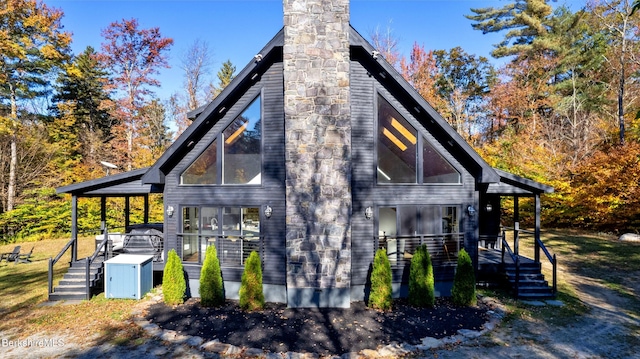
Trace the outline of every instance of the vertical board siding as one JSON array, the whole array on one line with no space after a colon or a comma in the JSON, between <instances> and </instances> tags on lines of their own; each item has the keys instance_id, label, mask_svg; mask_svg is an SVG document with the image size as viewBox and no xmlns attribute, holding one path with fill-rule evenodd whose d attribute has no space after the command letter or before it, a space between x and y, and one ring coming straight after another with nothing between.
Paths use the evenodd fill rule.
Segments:
<instances>
[{"instance_id":1,"label":"vertical board siding","mask_svg":"<svg viewBox=\"0 0 640 359\"><path fill-rule=\"evenodd\" d=\"M175 248L180 256L181 249L177 235L180 230L181 207L186 206L217 206L258 207L262 210L267 204L273 208L273 216L267 220L261 213L261 228L263 237L263 283L268 284L285 284L285 278L285 234L284 175L284 109L282 67L282 62L277 62L264 72L226 112L201 139L166 176L164 198L165 206L173 206L176 212L172 217L165 219L167 250ZM180 175L230 122L234 120L258 95L262 95L263 158L262 184L258 186L227 185L207 186L179 186ZM223 278L227 281L241 281L242 268L222 267ZM190 279L199 279L201 265L185 263L185 269Z\"/></svg>"},{"instance_id":2,"label":"vertical board siding","mask_svg":"<svg viewBox=\"0 0 640 359\"><path fill-rule=\"evenodd\" d=\"M352 139L354 159L352 176L353 206L354 210L352 224L352 285L366 285L374 255L375 218L368 221L364 218L364 208L371 205L374 209L381 206L425 205L453 205L459 207L460 232L466 232L464 246L473 249L473 236L471 223L464 212L466 204L477 203L476 181L473 175L456 159L457 153L444 141L445 145L431 134L429 127L431 123L427 118L417 118L400 103L392 93L358 61L356 56L351 65L353 138ZM377 94L381 95L431 143L462 175L462 185L376 185L377 129ZM394 282L406 282L408 278L408 266L398 266L393 268ZM447 281L452 279L452 267L434 268L439 281Z\"/></svg>"}]
</instances>

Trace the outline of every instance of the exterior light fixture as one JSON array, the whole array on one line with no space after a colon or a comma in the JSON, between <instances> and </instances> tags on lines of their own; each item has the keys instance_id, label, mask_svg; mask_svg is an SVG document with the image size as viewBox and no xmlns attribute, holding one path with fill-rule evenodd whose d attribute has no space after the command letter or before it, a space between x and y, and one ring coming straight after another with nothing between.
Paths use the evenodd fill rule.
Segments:
<instances>
[{"instance_id":1,"label":"exterior light fixture","mask_svg":"<svg viewBox=\"0 0 640 359\"><path fill-rule=\"evenodd\" d=\"M476 209L471 205L470 204L467 208L467 211L470 216L474 216L476 212Z\"/></svg>"},{"instance_id":2,"label":"exterior light fixture","mask_svg":"<svg viewBox=\"0 0 640 359\"><path fill-rule=\"evenodd\" d=\"M364 212L365 216L366 219L369 220L373 217L373 211L371 207L372 206L367 206L369 207L366 207Z\"/></svg>"},{"instance_id":3,"label":"exterior light fixture","mask_svg":"<svg viewBox=\"0 0 640 359\"><path fill-rule=\"evenodd\" d=\"M273 212L273 209L268 204L264 210L264 214L267 219L268 219L272 216Z\"/></svg>"},{"instance_id":4,"label":"exterior light fixture","mask_svg":"<svg viewBox=\"0 0 640 359\"><path fill-rule=\"evenodd\" d=\"M492 212L492 208L493 210L491 203L487 203L485 208L486 212Z\"/></svg>"},{"instance_id":5,"label":"exterior light fixture","mask_svg":"<svg viewBox=\"0 0 640 359\"><path fill-rule=\"evenodd\" d=\"M172 206L168 206L166 212L169 217L172 217L174 213L174 207Z\"/></svg>"}]
</instances>

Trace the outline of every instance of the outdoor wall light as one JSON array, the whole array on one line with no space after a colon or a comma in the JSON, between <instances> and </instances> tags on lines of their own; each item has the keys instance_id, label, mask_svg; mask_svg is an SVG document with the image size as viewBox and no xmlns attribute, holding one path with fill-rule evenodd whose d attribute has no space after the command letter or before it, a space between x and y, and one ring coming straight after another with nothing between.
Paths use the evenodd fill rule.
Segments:
<instances>
[{"instance_id":1,"label":"outdoor wall light","mask_svg":"<svg viewBox=\"0 0 640 359\"><path fill-rule=\"evenodd\" d=\"M272 216L273 212L273 208L268 205L267 205L264 211L264 214L267 219L268 219Z\"/></svg>"},{"instance_id":2,"label":"outdoor wall light","mask_svg":"<svg viewBox=\"0 0 640 359\"><path fill-rule=\"evenodd\" d=\"M489 203L487 203L485 208L486 212L492 212L492 205Z\"/></svg>"},{"instance_id":3,"label":"outdoor wall light","mask_svg":"<svg viewBox=\"0 0 640 359\"><path fill-rule=\"evenodd\" d=\"M373 211L371 207L369 206L367 207L366 207L364 212L365 216L366 219L369 220L371 219L373 215Z\"/></svg>"},{"instance_id":4,"label":"outdoor wall light","mask_svg":"<svg viewBox=\"0 0 640 359\"><path fill-rule=\"evenodd\" d=\"M467 211L470 216L474 216L476 212L476 209L471 205L470 204L467 208Z\"/></svg>"},{"instance_id":5,"label":"outdoor wall light","mask_svg":"<svg viewBox=\"0 0 640 359\"><path fill-rule=\"evenodd\" d=\"M174 213L174 207L172 206L168 206L166 212L169 217L172 217Z\"/></svg>"}]
</instances>

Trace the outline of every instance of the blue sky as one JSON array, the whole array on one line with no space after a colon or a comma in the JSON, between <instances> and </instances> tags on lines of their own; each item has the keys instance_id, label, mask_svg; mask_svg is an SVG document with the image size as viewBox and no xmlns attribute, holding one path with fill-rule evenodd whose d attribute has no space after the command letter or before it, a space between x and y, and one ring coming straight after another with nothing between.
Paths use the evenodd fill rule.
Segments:
<instances>
[{"instance_id":1,"label":"blue sky","mask_svg":"<svg viewBox=\"0 0 640 359\"><path fill-rule=\"evenodd\" d=\"M174 39L174 44L169 55L172 68L164 70L158 78L163 86L154 90L163 101L182 88L181 58L196 39L207 42L213 54L213 77L223 62L229 58L239 72L253 57L283 26L282 0L225 1L218 0L44 0L46 5L62 9L65 15L62 20L65 30L73 33L73 53L80 53L89 45L99 51L102 42L101 31L113 22L134 18L138 19L141 28L159 27L161 34ZM470 8L501 7L509 2L502 0L376 0L372 1L351 0L351 23L367 40L377 27L382 31L390 29L394 37L398 39L401 53L407 56L414 42L424 45L427 50L447 49L460 46L468 53L488 57L495 43L499 42L503 34L485 35L471 28L471 21L465 18L464 14L471 14ZM575 10L584 5L585 1L561 0L553 5L565 3Z\"/></svg>"}]
</instances>

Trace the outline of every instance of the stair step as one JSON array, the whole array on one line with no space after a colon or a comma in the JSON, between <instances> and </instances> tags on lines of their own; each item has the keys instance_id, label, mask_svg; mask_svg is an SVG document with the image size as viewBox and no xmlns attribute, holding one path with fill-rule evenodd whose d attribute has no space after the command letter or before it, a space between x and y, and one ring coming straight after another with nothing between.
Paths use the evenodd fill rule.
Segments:
<instances>
[{"instance_id":1,"label":"stair step","mask_svg":"<svg viewBox=\"0 0 640 359\"><path fill-rule=\"evenodd\" d=\"M66 293L54 292L49 295L49 301L53 301L74 300L82 300L86 299L86 293L84 292L70 292Z\"/></svg>"},{"instance_id":2,"label":"stair step","mask_svg":"<svg viewBox=\"0 0 640 359\"><path fill-rule=\"evenodd\" d=\"M56 287L55 286L54 293L85 293L85 286L83 285L60 285Z\"/></svg>"},{"instance_id":3,"label":"stair step","mask_svg":"<svg viewBox=\"0 0 640 359\"><path fill-rule=\"evenodd\" d=\"M518 283L518 286L523 287L547 287L549 286L547 281L543 279L533 280L524 280L521 278ZM510 283L515 286L516 283L515 280L509 280Z\"/></svg>"},{"instance_id":4,"label":"stair step","mask_svg":"<svg viewBox=\"0 0 640 359\"><path fill-rule=\"evenodd\" d=\"M532 292L534 293L522 293L518 294L518 299L531 300L546 299L553 298L555 297L552 290L550 288L549 291L544 293L540 292L541 293Z\"/></svg>"},{"instance_id":5,"label":"stair step","mask_svg":"<svg viewBox=\"0 0 640 359\"><path fill-rule=\"evenodd\" d=\"M548 286L519 286L518 289L519 294L526 293L543 293L552 292L552 288Z\"/></svg>"}]
</instances>

